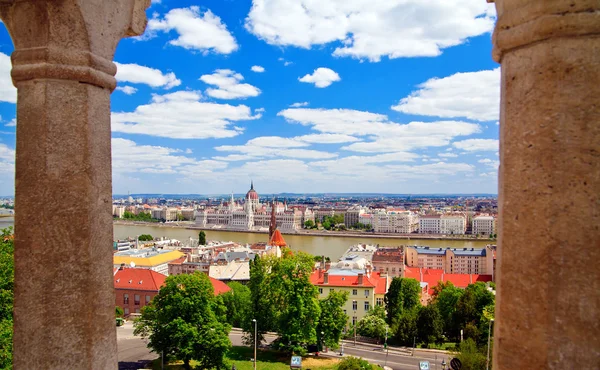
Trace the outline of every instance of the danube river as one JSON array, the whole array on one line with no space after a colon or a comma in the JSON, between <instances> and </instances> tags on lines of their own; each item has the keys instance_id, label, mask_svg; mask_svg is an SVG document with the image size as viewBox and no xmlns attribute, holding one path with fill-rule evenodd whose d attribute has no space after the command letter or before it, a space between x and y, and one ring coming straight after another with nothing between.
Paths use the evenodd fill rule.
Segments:
<instances>
[{"instance_id":1,"label":"danube river","mask_svg":"<svg viewBox=\"0 0 600 370\"><path fill-rule=\"evenodd\" d=\"M305 235L283 234L285 239L292 249L306 252L315 255L324 255L336 260L346 251L349 246L360 243L373 244L379 244L383 246L415 245L435 247L470 248L481 248L493 242L480 240L441 240L412 238L408 239L381 238L368 236L364 237L347 237ZM142 234L149 234L155 237L162 237L184 241L190 238L198 238L199 230L182 228L139 225L122 225L114 224L114 239L134 238ZM241 244L267 241L267 234L258 233L235 232L219 230L205 230L208 240L225 241L233 241ZM11 226L15 220L11 218L0 218L0 229Z\"/></svg>"}]
</instances>

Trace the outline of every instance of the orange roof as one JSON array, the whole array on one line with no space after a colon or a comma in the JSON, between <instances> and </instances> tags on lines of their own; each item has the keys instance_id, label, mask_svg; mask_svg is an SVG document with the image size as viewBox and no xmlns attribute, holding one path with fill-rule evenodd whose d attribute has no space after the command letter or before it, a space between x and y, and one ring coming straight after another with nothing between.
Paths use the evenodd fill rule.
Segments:
<instances>
[{"instance_id":1,"label":"orange roof","mask_svg":"<svg viewBox=\"0 0 600 370\"><path fill-rule=\"evenodd\" d=\"M164 283L166 279L166 276L152 270L146 269L126 268L117 271L113 278L115 289L129 289L136 290L155 291L157 292Z\"/></svg>"},{"instance_id":2,"label":"orange roof","mask_svg":"<svg viewBox=\"0 0 600 370\"><path fill-rule=\"evenodd\" d=\"M350 287L354 286L359 287L371 287L376 289L375 293L378 294L385 294L386 288L385 278L381 278L380 274L376 272L371 273L370 277L363 275L363 285L358 284L358 275L329 275L327 284L324 283L324 272L315 269L310 278L313 285L322 286L345 287Z\"/></svg>"},{"instance_id":3,"label":"orange roof","mask_svg":"<svg viewBox=\"0 0 600 370\"><path fill-rule=\"evenodd\" d=\"M169 262L168 264L171 265L171 264L176 265L180 265L186 262L187 256L183 256L175 260Z\"/></svg>"},{"instance_id":4,"label":"orange roof","mask_svg":"<svg viewBox=\"0 0 600 370\"><path fill-rule=\"evenodd\" d=\"M269 245L274 246L278 246L280 247L287 246L287 244L284 239L281 233L278 229L276 229L273 234L270 241L269 240Z\"/></svg>"},{"instance_id":5,"label":"orange roof","mask_svg":"<svg viewBox=\"0 0 600 370\"><path fill-rule=\"evenodd\" d=\"M221 281L213 278L209 277L211 282L213 286L215 296L220 294L225 293L231 290L231 288Z\"/></svg>"}]
</instances>

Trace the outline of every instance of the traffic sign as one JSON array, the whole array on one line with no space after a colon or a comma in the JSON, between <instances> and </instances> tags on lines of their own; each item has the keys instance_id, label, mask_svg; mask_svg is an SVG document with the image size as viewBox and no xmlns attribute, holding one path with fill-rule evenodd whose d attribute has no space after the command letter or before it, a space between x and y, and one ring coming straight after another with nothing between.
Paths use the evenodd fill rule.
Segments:
<instances>
[{"instance_id":1,"label":"traffic sign","mask_svg":"<svg viewBox=\"0 0 600 370\"><path fill-rule=\"evenodd\" d=\"M302 361L302 357L300 356L292 356L290 366L292 368L301 368Z\"/></svg>"},{"instance_id":2,"label":"traffic sign","mask_svg":"<svg viewBox=\"0 0 600 370\"><path fill-rule=\"evenodd\" d=\"M450 365L453 370L459 370L461 369L462 365L461 361L457 358L453 358L450 362Z\"/></svg>"},{"instance_id":3,"label":"traffic sign","mask_svg":"<svg viewBox=\"0 0 600 370\"><path fill-rule=\"evenodd\" d=\"M427 361L420 361L419 366L420 366L420 370L428 370L430 369L429 364L429 362Z\"/></svg>"}]
</instances>

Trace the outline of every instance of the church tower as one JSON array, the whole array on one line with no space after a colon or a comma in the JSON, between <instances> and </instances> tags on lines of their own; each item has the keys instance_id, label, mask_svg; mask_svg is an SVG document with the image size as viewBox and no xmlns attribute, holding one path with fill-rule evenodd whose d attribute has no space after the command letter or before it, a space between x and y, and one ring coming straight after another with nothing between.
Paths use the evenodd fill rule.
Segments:
<instances>
[{"instance_id":1,"label":"church tower","mask_svg":"<svg viewBox=\"0 0 600 370\"><path fill-rule=\"evenodd\" d=\"M271 218L269 228L269 240L271 240L275 231L277 228L276 217L275 200L273 200L271 204L272 205L271 210Z\"/></svg>"}]
</instances>

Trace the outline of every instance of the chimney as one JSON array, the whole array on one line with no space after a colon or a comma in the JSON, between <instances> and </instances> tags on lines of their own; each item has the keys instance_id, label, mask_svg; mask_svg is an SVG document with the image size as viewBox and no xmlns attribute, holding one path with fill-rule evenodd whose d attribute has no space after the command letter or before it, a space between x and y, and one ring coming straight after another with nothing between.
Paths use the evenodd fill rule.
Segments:
<instances>
[{"instance_id":1,"label":"chimney","mask_svg":"<svg viewBox=\"0 0 600 370\"><path fill-rule=\"evenodd\" d=\"M328 279L329 281L329 274L328 272L324 272L324 276L323 274L324 280L324 284L328 284L329 283Z\"/></svg>"},{"instance_id":2,"label":"chimney","mask_svg":"<svg viewBox=\"0 0 600 370\"><path fill-rule=\"evenodd\" d=\"M323 254L320 267L323 268L325 268L325 264L326 260L325 256Z\"/></svg>"},{"instance_id":3,"label":"chimney","mask_svg":"<svg viewBox=\"0 0 600 370\"><path fill-rule=\"evenodd\" d=\"M360 285L363 285L363 279L364 275L363 273L359 273L358 276L358 283L356 284Z\"/></svg>"}]
</instances>

